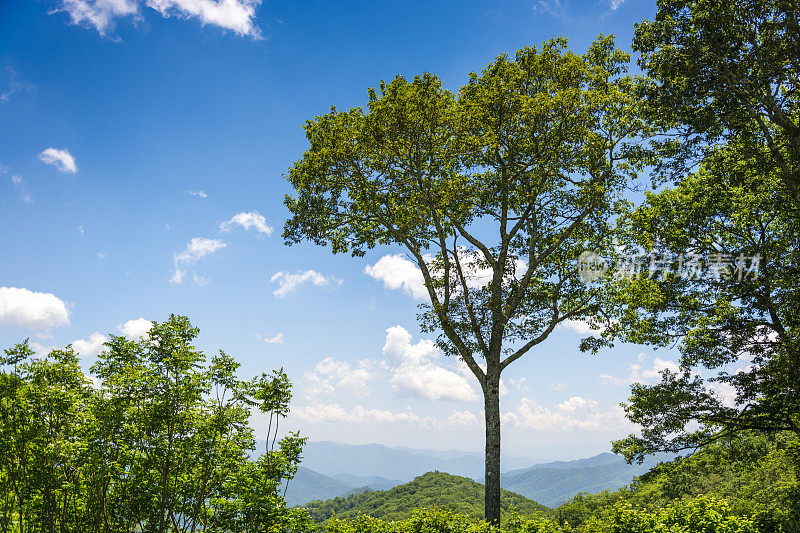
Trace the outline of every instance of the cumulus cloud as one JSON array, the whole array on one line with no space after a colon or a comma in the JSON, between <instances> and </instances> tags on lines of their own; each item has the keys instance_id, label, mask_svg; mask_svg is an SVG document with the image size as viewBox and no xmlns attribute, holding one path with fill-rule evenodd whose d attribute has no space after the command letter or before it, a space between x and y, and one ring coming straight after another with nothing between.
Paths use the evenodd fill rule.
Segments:
<instances>
[{"instance_id":1,"label":"cumulus cloud","mask_svg":"<svg viewBox=\"0 0 800 533\"><path fill-rule=\"evenodd\" d=\"M668 370L674 373L678 372L680 368L676 362L655 357L650 368L646 368L639 364L635 363L628 365L629 369L629 376L625 377L617 377L607 374L601 374L599 377L600 382L605 385L629 385L635 383L640 383L644 384L651 383L659 379L663 371ZM642 352L638 358L642 362L645 358L645 356Z\"/></svg>"},{"instance_id":2,"label":"cumulus cloud","mask_svg":"<svg viewBox=\"0 0 800 533\"><path fill-rule=\"evenodd\" d=\"M306 394L310 398L342 391L357 397L367 397L370 393L367 382L374 377L370 371L371 361L363 360L354 365L346 361L340 361L331 357L327 357L315 365L314 370L305 372L302 377Z\"/></svg>"},{"instance_id":3,"label":"cumulus cloud","mask_svg":"<svg viewBox=\"0 0 800 533\"><path fill-rule=\"evenodd\" d=\"M267 343L268 344L283 344L284 342L284 337L283 333L279 332L278 334L272 337L267 338L263 338L263 342Z\"/></svg>"},{"instance_id":4,"label":"cumulus cloud","mask_svg":"<svg viewBox=\"0 0 800 533\"><path fill-rule=\"evenodd\" d=\"M389 254L382 257L373 265L367 265L363 271L374 279L382 281L386 288L394 290L402 289L405 293L418 299L428 299L428 293L425 287L421 271L416 264L401 254ZM459 252L460 263L465 273L466 283L470 289L479 289L485 287L493 277L492 269L482 264L479 253L462 247ZM527 265L524 261L518 260L514 262L513 275L518 276L525 271ZM425 260L428 264L434 259L430 256L425 256Z\"/></svg>"},{"instance_id":5,"label":"cumulus cloud","mask_svg":"<svg viewBox=\"0 0 800 533\"><path fill-rule=\"evenodd\" d=\"M626 420L623 409L618 406L610 409L603 409L597 401L575 396L552 407L539 406L534 400L527 398L522 398L518 407L515 411L503 413L501 417L503 423L519 429L549 430L583 430L592 431L627 428L631 427L630 423Z\"/></svg>"},{"instance_id":6,"label":"cumulus cloud","mask_svg":"<svg viewBox=\"0 0 800 533\"><path fill-rule=\"evenodd\" d=\"M232 31L238 35L260 38L260 31L255 25L255 11L261 0L147 0L146 5L157 11L163 16L167 17L174 15L183 18L196 18L204 25L208 24Z\"/></svg>"},{"instance_id":7,"label":"cumulus cloud","mask_svg":"<svg viewBox=\"0 0 800 533\"><path fill-rule=\"evenodd\" d=\"M58 149L50 147L41 152L39 155L40 160L45 163L56 167L61 172L75 174L77 171L76 163L74 158L67 149Z\"/></svg>"},{"instance_id":8,"label":"cumulus cloud","mask_svg":"<svg viewBox=\"0 0 800 533\"><path fill-rule=\"evenodd\" d=\"M562 382L553 381L549 387L553 390L560 391L562 392L566 390L566 384Z\"/></svg>"},{"instance_id":9,"label":"cumulus cloud","mask_svg":"<svg viewBox=\"0 0 800 533\"><path fill-rule=\"evenodd\" d=\"M207 194L202 190L192 191L194 190L190 190L186 191L192 196L203 199L207 198Z\"/></svg>"},{"instance_id":10,"label":"cumulus cloud","mask_svg":"<svg viewBox=\"0 0 800 533\"><path fill-rule=\"evenodd\" d=\"M56 327L69 325L69 314L66 303L51 293L34 292L24 288L6 287L0 287L0 324L40 331L46 331Z\"/></svg>"},{"instance_id":11,"label":"cumulus cloud","mask_svg":"<svg viewBox=\"0 0 800 533\"><path fill-rule=\"evenodd\" d=\"M383 353L391 372L390 385L398 396L410 396L418 399L433 400L466 401L476 400L478 396L465 376L437 365L435 361L440 357L440 350L431 340L421 340L412 345L412 335L400 325L386 329L386 337Z\"/></svg>"},{"instance_id":12,"label":"cumulus cloud","mask_svg":"<svg viewBox=\"0 0 800 533\"><path fill-rule=\"evenodd\" d=\"M81 356L86 357L96 356L98 354L104 349L104 345L108 340L106 337L98 332L96 332L90 335L89 339L84 340L84 339L75 340L72 344L73 349Z\"/></svg>"},{"instance_id":13,"label":"cumulus cloud","mask_svg":"<svg viewBox=\"0 0 800 533\"><path fill-rule=\"evenodd\" d=\"M253 228L260 233L271 236L274 230L273 227L267 224L264 216L256 212L240 212L227 221L223 222L220 226L220 231L230 231L234 225L238 225L242 227L246 230Z\"/></svg>"},{"instance_id":14,"label":"cumulus cloud","mask_svg":"<svg viewBox=\"0 0 800 533\"><path fill-rule=\"evenodd\" d=\"M299 287L308 283L318 287L333 286L338 286L342 284L343 280L332 277L327 277L313 270L307 270L305 271L299 271L293 274L285 271L278 272L270 278L270 282L278 284L278 288L272 292L277 298L282 298Z\"/></svg>"},{"instance_id":15,"label":"cumulus cloud","mask_svg":"<svg viewBox=\"0 0 800 533\"><path fill-rule=\"evenodd\" d=\"M183 265L191 265L196 263L202 258L213 254L228 245L220 240L197 237L193 237L187 245L185 249L174 256L174 272L170 282L173 284L181 284L187 272ZM201 286L208 283L207 279L195 274L194 278L196 283Z\"/></svg>"},{"instance_id":16,"label":"cumulus cloud","mask_svg":"<svg viewBox=\"0 0 800 533\"><path fill-rule=\"evenodd\" d=\"M512 378L508 379L509 383L519 391L522 392L526 392L531 390L527 383L527 378L523 377L518 379Z\"/></svg>"},{"instance_id":17,"label":"cumulus cloud","mask_svg":"<svg viewBox=\"0 0 800 533\"><path fill-rule=\"evenodd\" d=\"M125 17L138 17L139 11L139 0L62 0L58 8L50 13L64 12L69 15L72 24L86 24L94 27L101 35L105 35L114 28L117 19Z\"/></svg>"},{"instance_id":18,"label":"cumulus cloud","mask_svg":"<svg viewBox=\"0 0 800 533\"><path fill-rule=\"evenodd\" d=\"M361 425L368 424L399 424L419 428L432 428L441 427L441 423L435 418L419 416L409 408L404 412L396 412L380 409L367 409L359 405L348 410L337 404L316 404L294 408L291 413L299 419L309 423L348 423Z\"/></svg>"},{"instance_id":19,"label":"cumulus cloud","mask_svg":"<svg viewBox=\"0 0 800 533\"><path fill-rule=\"evenodd\" d=\"M409 260L401 254L390 254L382 257L373 265L367 265L364 270L365 273L374 279L383 281L385 287L394 290L401 289L406 293L418 299L422 299L427 298L428 294L424 284L422 275L416 264Z\"/></svg>"},{"instance_id":20,"label":"cumulus cloud","mask_svg":"<svg viewBox=\"0 0 800 533\"><path fill-rule=\"evenodd\" d=\"M127 18L138 19L142 17L140 8L142 4L156 11L164 17L190 18L199 20L203 25L211 25L234 32L239 35L260 38L260 31L255 24L255 11L262 0L61 0L60 5L50 13L63 12L69 14L72 24L79 24L91 26L102 35L106 35L113 30L118 19Z\"/></svg>"},{"instance_id":21,"label":"cumulus cloud","mask_svg":"<svg viewBox=\"0 0 800 533\"><path fill-rule=\"evenodd\" d=\"M448 417L446 421L447 425L452 428L468 428L476 426L483 421L479 419L477 415L468 410L462 411L455 411L450 415Z\"/></svg>"},{"instance_id":22,"label":"cumulus cloud","mask_svg":"<svg viewBox=\"0 0 800 533\"><path fill-rule=\"evenodd\" d=\"M147 337L149 331L152 327L153 323L145 318L140 317L140 318L130 320L118 326L118 330L126 337L133 340L138 340Z\"/></svg>"}]
</instances>

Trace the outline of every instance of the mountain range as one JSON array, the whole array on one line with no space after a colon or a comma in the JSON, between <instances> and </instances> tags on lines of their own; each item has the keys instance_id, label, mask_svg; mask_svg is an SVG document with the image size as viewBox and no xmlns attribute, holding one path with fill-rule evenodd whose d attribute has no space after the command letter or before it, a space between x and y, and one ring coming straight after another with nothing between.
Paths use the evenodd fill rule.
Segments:
<instances>
[{"instance_id":1,"label":"mountain range","mask_svg":"<svg viewBox=\"0 0 800 533\"><path fill-rule=\"evenodd\" d=\"M324 500L369 491L384 491L405 483L427 472L436 471L471 478L481 483L484 466L482 454L455 450L441 451L386 446L377 444L354 445L325 441L307 443L304 448L302 465L286 490L286 500L289 505L302 505L315 500ZM580 492L595 493L608 489L616 489L629 484L634 477L643 474L660 461L667 460L666 456L652 458L641 465L628 465L622 457L609 453L602 453L592 457L571 461L559 461L545 462L541 459L507 456L502 458L505 469L500 481L503 488L550 507L558 506Z\"/></svg>"}]
</instances>

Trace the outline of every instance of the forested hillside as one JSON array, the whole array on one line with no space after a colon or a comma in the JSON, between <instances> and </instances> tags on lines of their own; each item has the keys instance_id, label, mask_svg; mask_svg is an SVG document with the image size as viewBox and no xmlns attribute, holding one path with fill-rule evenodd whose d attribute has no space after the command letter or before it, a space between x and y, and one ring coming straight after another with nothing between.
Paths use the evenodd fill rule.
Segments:
<instances>
[{"instance_id":1,"label":"forested hillside","mask_svg":"<svg viewBox=\"0 0 800 533\"><path fill-rule=\"evenodd\" d=\"M503 488L532 499L550 507L556 507L581 492L590 493L598 493L602 491L618 489L630 483L635 477L645 473L653 466L659 462L659 458L651 457L642 464L627 464L622 457L607 452L594 457L575 461L547 463L520 470L509 472L501 477L501 484Z\"/></svg>"},{"instance_id":2,"label":"forested hillside","mask_svg":"<svg viewBox=\"0 0 800 533\"><path fill-rule=\"evenodd\" d=\"M458 513L478 519L483 515L482 503L484 496L484 486L471 479L439 472L430 472L416 478L412 481L385 491L371 491L325 501L312 502L304 506L315 521L322 522L334 516L338 518L353 518L363 514L389 521L410 518L416 509L433 507ZM502 507L505 513L512 509L526 515L552 512L548 508L536 502L509 491L502 491Z\"/></svg>"}]
</instances>

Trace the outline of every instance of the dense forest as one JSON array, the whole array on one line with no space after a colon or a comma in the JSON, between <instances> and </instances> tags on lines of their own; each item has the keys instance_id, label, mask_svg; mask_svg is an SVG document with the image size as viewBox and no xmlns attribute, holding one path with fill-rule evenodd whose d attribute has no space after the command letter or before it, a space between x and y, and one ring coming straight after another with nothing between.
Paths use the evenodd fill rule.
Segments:
<instances>
[{"instance_id":1,"label":"dense forest","mask_svg":"<svg viewBox=\"0 0 800 533\"><path fill-rule=\"evenodd\" d=\"M484 486L471 479L439 472L430 472L418 477L411 482L383 491L368 491L324 501L311 502L303 506L315 521L323 522L335 515L338 518L351 518L363 514L389 521L410 518L416 509L434 507L465 515L477 519L483 516L482 505L484 494ZM502 508L505 513L513 509L521 514L527 515L548 513L549 509L536 502L509 491L502 491Z\"/></svg>"}]
</instances>

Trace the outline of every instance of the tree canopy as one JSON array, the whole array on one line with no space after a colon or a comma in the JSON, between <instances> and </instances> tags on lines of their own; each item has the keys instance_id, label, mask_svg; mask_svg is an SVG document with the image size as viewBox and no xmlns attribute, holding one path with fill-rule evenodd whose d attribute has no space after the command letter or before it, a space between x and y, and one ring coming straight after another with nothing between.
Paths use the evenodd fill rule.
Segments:
<instances>
[{"instance_id":1,"label":"tree canopy","mask_svg":"<svg viewBox=\"0 0 800 533\"><path fill-rule=\"evenodd\" d=\"M400 76L369 91L368 109L335 110L306 122L305 129L310 146L286 175L296 192L284 200L292 214L282 233L289 244L307 240L358 256L379 245L401 246L418 266L429 297L419 318L425 330L438 332L441 349L464 360L482 387L486 414L486 517L499 519L499 448L500 444L499 377L504 368L542 342L563 320L599 318L603 289L589 286L579 277L575 261L585 249L601 252L610 246L609 220L620 206L622 189L648 158L638 141L650 129L643 119L636 81L625 74L629 56L615 48L612 38L600 36L583 55L568 50L564 38L545 42L540 49L524 47L512 58L502 55L453 94L434 75L427 73L408 81Z\"/></svg>"}]
</instances>

